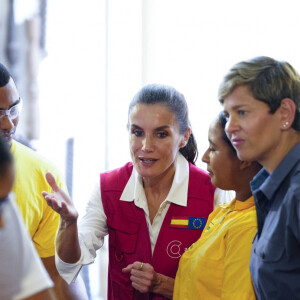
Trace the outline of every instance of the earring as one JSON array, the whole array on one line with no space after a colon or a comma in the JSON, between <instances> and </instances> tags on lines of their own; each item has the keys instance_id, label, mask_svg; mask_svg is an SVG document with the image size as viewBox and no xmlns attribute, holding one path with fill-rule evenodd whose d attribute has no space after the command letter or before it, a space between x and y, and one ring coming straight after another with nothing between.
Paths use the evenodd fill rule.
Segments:
<instances>
[{"instance_id":1,"label":"earring","mask_svg":"<svg viewBox=\"0 0 300 300\"><path fill-rule=\"evenodd\" d=\"M288 120L287 122L284 123L283 126L285 129L289 124Z\"/></svg>"}]
</instances>

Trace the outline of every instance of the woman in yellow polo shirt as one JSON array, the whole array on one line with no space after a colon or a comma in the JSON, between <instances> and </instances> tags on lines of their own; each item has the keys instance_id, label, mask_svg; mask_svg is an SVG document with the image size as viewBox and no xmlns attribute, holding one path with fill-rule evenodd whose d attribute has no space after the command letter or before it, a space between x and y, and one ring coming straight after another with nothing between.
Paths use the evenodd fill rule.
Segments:
<instances>
[{"instance_id":1,"label":"woman in yellow polo shirt","mask_svg":"<svg viewBox=\"0 0 300 300\"><path fill-rule=\"evenodd\" d=\"M175 281L173 300L197 299L213 300L218 299L231 299L247 300L256 299L250 276L249 265L252 242L257 230L257 226L255 206L249 183L261 167L258 163L243 162L239 160L233 148L224 131L226 120L222 113L211 125L208 133L209 147L201 159L206 163L213 185L224 190L235 190L236 198L229 203L218 207L210 214L205 228L200 239L191 246L181 257Z\"/></svg>"}]
</instances>

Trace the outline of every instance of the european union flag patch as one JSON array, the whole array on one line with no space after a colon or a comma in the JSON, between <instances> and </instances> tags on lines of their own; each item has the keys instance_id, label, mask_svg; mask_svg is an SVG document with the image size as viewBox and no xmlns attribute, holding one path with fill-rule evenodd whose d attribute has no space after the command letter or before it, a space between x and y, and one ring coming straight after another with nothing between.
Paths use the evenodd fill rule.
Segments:
<instances>
[{"instance_id":1,"label":"european union flag patch","mask_svg":"<svg viewBox=\"0 0 300 300\"><path fill-rule=\"evenodd\" d=\"M206 219L201 217L189 217L189 221L188 226L189 229L194 229L203 230L205 227L206 223Z\"/></svg>"},{"instance_id":2,"label":"european union flag patch","mask_svg":"<svg viewBox=\"0 0 300 300\"><path fill-rule=\"evenodd\" d=\"M172 217L170 226L173 227L177 228L181 228L194 229L203 230L206 224L206 218L198 217Z\"/></svg>"}]
</instances>

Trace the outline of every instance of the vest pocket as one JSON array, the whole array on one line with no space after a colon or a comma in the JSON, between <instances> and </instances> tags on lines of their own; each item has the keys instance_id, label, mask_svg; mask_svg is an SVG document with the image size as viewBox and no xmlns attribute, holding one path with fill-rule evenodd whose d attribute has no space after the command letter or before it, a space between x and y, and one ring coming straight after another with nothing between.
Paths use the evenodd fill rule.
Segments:
<instances>
[{"instance_id":1,"label":"vest pocket","mask_svg":"<svg viewBox=\"0 0 300 300\"><path fill-rule=\"evenodd\" d=\"M122 268L126 267L130 262L131 262L129 258L133 255L136 249L137 244L137 240L140 224L137 222L129 219L124 219L124 216L118 214L114 214L113 217L108 218L107 222L109 230L109 279L111 284L112 292L112 299L135 299L134 297L132 285L130 278L130 273L122 273Z\"/></svg>"},{"instance_id":2,"label":"vest pocket","mask_svg":"<svg viewBox=\"0 0 300 300\"><path fill-rule=\"evenodd\" d=\"M121 216L115 215L106 221L108 225L110 230L109 235L110 245L116 249L116 254L119 253L117 260L122 260L122 252L127 254L133 253L136 247L137 235L139 228L140 224L134 221L130 220L124 220Z\"/></svg>"}]
</instances>

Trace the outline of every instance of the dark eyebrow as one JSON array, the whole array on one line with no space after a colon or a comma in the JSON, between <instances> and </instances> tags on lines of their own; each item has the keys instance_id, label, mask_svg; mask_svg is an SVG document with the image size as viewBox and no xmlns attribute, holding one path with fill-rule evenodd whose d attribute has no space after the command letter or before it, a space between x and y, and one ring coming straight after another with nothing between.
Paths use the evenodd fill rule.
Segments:
<instances>
[{"instance_id":1,"label":"dark eyebrow","mask_svg":"<svg viewBox=\"0 0 300 300\"><path fill-rule=\"evenodd\" d=\"M8 109L12 108L14 106L19 104L21 100L19 96L19 99L17 100L10 106L9 107ZM0 108L0 110L5 110L7 109Z\"/></svg>"},{"instance_id":2,"label":"dark eyebrow","mask_svg":"<svg viewBox=\"0 0 300 300\"><path fill-rule=\"evenodd\" d=\"M163 125L165 126L161 126L157 128L154 129L157 131L168 129L171 127L167 125ZM137 129L144 130L142 128L135 124L131 124L131 127L133 127Z\"/></svg>"},{"instance_id":3,"label":"dark eyebrow","mask_svg":"<svg viewBox=\"0 0 300 300\"><path fill-rule=\"evenodd\" d=\"M137 125L133 124L132 123L130 127L134 127L134 128L142 130L142 128Z\"/></svg>"},{"instance_id":4,"label":"dark eyebrow","mask_svg":"<svg viewBox=\"0 0 300 300\"><path fill-rule=\"evenodd\" d=\"M9 108L10 110L10 108L19 104L21 100L19 96L19 99L14 102L14 104L12 104Z\"/></svg>"},{"instance_id":5,"label":"dark eyebrow","mask_svg":"<svg viewBox=\"0 0 300 300\"><path fill-rule=\"evenodd\" d=\"M158 131L168 129L171 127L167 125L165 125L160 127L159 127L154 130Z\"/></svg>"}]
</instances>

